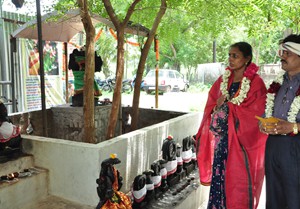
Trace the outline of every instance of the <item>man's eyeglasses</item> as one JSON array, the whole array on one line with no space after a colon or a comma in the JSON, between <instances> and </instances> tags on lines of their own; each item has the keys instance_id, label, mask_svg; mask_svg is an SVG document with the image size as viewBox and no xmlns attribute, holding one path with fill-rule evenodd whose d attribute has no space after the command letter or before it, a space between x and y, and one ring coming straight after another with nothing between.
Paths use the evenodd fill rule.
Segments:
<instances>
[{"instance_id":1,"label":"man's eyeglasses","mask_svg":"<svg viewBox=\"0 0 300 209\"><path fill-rule=\"evenodd\" d=\"M292 52L287 50L279 49L278 52L278 56L280 57L284 56L288 57L292 55Z\"/></svg>"}]
</instances>

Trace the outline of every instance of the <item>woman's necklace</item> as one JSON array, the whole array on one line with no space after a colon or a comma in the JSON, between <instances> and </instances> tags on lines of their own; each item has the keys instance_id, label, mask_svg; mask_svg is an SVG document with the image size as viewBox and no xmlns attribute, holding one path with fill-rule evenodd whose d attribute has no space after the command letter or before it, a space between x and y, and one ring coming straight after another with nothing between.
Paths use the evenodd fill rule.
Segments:
<instances>
[{"instance_id":1,"label":"woman's necklace","mask_svg":"<svg viewBox=\"0 0 300 209\"><path fill-rule=\"evenodd\" d=\"M267 118L271 117L273 113L275 96L276 96L283 82L283 79L284 73L280 75L271 83L271 84L268 89L266 104L265 112L266 114L266 118ZM288 113L287 121L294 123L296 122L296 117L298 113L300 110L300 85L296 93L296 95L291 105L290 109Z\"/></svg>"},{"instance_id":2,"label":"woman's necklace","mask_svg":"<svg viewBox=\"0 0 300 209\"><path fill-rule=\"evenodd\" d=\"M226 99L234 104L240 105L244 100L247 96L247 94L250 89L250 80L245 77L242 79L240 87L234 97L230 99L230 97L229 93L227 89L228 85L228 81L231 74L231 71L227 69L223 75L223 80L220 86L222 94L224 95Z\"/></svg>"},{"instance_id":3,"label":"woman's necklace","mask_svg":"<svg viewBox=\"0 0 300 209\"><path fill-rule=\"evenodd\" d=\"M235 95L230 100L230 96L229 93L227 89L228 88L228 84L229 78L232 72L232 71L228 66L226 69L222 77L222 81L220 85L220 89L222 93L226 98L229 101L234 104L240 105L244 100L247 96L247 92L248 93L250 89L250 85L251 81L258 70L258 67L253 63L251 63L246 69L243 76L240 87Z\"/></svg>"}]
</instances>

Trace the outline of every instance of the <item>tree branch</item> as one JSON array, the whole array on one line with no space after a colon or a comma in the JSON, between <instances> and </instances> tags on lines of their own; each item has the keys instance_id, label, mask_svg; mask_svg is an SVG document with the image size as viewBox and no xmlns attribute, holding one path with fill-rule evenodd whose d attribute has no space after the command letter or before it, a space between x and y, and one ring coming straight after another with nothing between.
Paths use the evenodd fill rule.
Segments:
<instances>
[{"instance_id":1,"label":"tree branch","mask_svg":"<svg viewBox=\"0 0 300 209\"><path fill-rule=\"evenodd\" d=\"M123 21L123 24L127 24L130 19L130 18L134 11L135 7L141 0L134 0L134 1L130 6Z\"/></svg>"},{"instance_id":2,"label":"tree branch","mask_svg":"<svg viewBox=\"0 0 300 209\"><path fill-rule=\"evenodd\" d=\"M103 3L110 18L116 28L117 32L118 31L121 23L120 22L111 4L110 0L102 0Z\"/></svg>"}]
</instances>

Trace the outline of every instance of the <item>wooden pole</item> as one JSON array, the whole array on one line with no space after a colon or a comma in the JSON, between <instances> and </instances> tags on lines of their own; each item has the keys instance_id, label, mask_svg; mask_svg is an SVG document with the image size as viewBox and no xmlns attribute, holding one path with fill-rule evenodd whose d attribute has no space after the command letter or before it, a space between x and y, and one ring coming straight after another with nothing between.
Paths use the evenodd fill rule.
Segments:
<instances>
[{"instance_id":1,"label":"wooden pole","mask_svg":"<svg viewBox=\"0 0 300 209\"><path fill-rule=\"evenodd\" d=\"M40 0L36 0L37 19L38 38L38 47L39 53L40 71L40 83L41 95L42 113L43 131L43 136L47 137L48 136L47 125L47 117L46 108L45 95L45 88L44 69L43 52L42 33L41 15L40 6Z\"/></svg>"},{"instance_id":2,"label":"wooden pole","mask_svg":"<svg viewBox=\"0 0 300 209\"><path fill-rule=\"evenodd\" d=\"M155 108L158 108L158 86L159 70L159 42L158 37L156 34L154 40L155 41L155 45L154 49L155 47L156 57L156 62L155 79Z\"/></svg>"},{"instance_id":3,"label":"wooden pole","mask_svg":"<svg viewBox=\"0 0 300 209\"><path fill-rule=\"evenodd\" d=\"M65 92L66 96L65 94L66 98L66 103L69 103L69 96L68 81L69 83L68 79L69 81L68 76L68 70L69 72L68 65L68 47L67 42L64 42L64 60L63 60L65 63L65 84L66 88L65 90L66 94Z\"/></svg>"}]
</instances>

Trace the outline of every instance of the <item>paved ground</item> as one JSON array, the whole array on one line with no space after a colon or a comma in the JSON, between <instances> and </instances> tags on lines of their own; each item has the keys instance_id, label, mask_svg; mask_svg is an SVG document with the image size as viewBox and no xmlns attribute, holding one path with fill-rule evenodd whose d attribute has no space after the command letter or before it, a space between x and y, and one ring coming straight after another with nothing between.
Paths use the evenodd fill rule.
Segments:
<instances>
[{"instance_id":1,"label":"paved ground","mask_svg":"<svg viewBox=\"0 0 300 209\"><path fill-rule=\"evenodd\" d=\"M165 93L162 95L158 95L158 108L160 109L178 111L185 111L189 112L194 111L203 111L207 98L207 93L205 92L201 93L179 92L168 92L170 93ZM140 101L139 107L144 108L155 108L155 102L156 100L155 95L148 95L144 92L141 92ZM122 104L126 106L128 106L126 105L132 106L133 94L124 94L123 92L122 97ZM112 99L112 95L104 95L99 99L101 100L105 98L109 98Z\"/></svg>"},{"instance_id":2,"label":"paved ground","mask_svg":"<svg viewBox=\"0 0 300 209\"><path fill-rule=\"evenodd\" d=\"M75 203L64 199L53 196L50 196L34 204L23 207L23 209L93 209L96 207L77 204Z\"/></svg>"}]
</instances>

